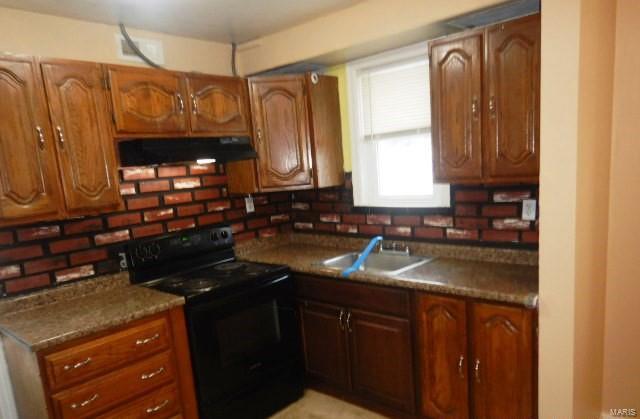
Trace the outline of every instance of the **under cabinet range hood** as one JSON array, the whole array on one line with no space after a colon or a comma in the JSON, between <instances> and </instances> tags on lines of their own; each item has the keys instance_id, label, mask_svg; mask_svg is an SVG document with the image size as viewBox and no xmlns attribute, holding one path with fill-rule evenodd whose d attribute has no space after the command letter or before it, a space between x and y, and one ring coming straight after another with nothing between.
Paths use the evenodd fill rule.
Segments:
<instances>
[{"instance_id":1,"label":"under cabinet range hood","mask_svg":"<svg viewBox=\"0 0 640 419\"><path fill-rule=\"evenodd\" d=\"M204 162L210 162L214 161L222 163L239 160L254 159L257 155L251 144L250 137L221 137L219 138L180 138L158 139L136 139L119 142L119 149L121 166L140 166L156 164L199 161Z\"/></svg>"}]
</instances>

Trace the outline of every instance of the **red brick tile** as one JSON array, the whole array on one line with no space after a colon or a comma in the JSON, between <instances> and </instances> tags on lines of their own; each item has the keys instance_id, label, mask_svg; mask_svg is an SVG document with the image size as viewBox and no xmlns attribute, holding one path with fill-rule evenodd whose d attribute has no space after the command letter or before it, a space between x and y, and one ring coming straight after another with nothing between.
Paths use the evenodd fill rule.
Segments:
<instances>
[{"instance_id":1,"label":"red brick tile","mask_svg":"<svg viewBox=\"0 0 640 419\"><path fill-rule=\"evenodd\" d=\"M264 227L268 225L268 219L266 218L258 218L256 219L252 219L247 221L246 223L248 228L250 229L254 229Z\"/></svg>"},{"instance_id":2,"label":"red brick tile","mask_svg":"<svg viewBox=\"0 0 640 419\"><path fill-rule=\"evenodd\" d=\"M130 235L129 230L121 230L117 231L106 233L96 235L94 238L96 245L102 245L115 243L130 240Z\"/></svg>"},{"instance_id":3,"label":"red brick tile","mask_svg":"<svg viewBox=\"0 0 640 419\"><path fill-rule=\"evenodd\" d=\"M0 232L0 246L5 245L9 245L13 244L14 240L13 233L9 231L4 231L6 232Z\"/></svg>"},{"instance_id":4,"label":"red brick tile","mask_svg":"<svg viewBox=\"0 0 640 419\"><path fill-rule=\"evenodd\" d=\"M219 198L221 196L220 191L219 189L215 188L212 188L208 189L201 189L195 190L194 194L195 196L195 200L207 200Z\"/></svg>"},{"instance_id":5,"label":"red brick tile","mask_svg":"<svg viewBox=\"0 0 640 419\"><path fill-rule=\"evenodd\" d=\"M62 256L48 258L35 260L36 261L25 262L24 267L25 275L29 275L38 273L60 269L67 267L66 257Z\"/></svg>"},{"instance_id":6,"label":"red brick tile","mask_svg":"<svg viewBox=\"0 0 640 419\"><path fill-rule=\"evenodd\" d=\"M366 222L366 218L364 214L344 214L342 217L343 222L349 224L365 224Z\"/></svg>"},{"instance_id":7,"label":"red brick tile","mask_svg":"<svg viewBox=\"0 0 640 419\"><path fill-rule=\"evenodd\" d=\"M295 200L298 201L311 201L316 199L316 192L312 190L307 190L305 191L299 191L295 192Z\"/></svg>"},{"instance_id":8,"label":"red brick tile","mask_svg":"<svg viewBox=\"0 0 640 419\"><path fill-rule=\"evenodd\" d=\"M183 189L191 189L200 187L201 183L200 178L196 177L189 177L185 178L181 178L175 179L173 181L174 188L178 190Z\"/></svg>"},{"instance_id":9,"label":"red brick tile","mask_svg":"<svg viewBox=\"0 0 640 419\"><path fill-rule=\"evenodd\" d=\"M257 195L253 197L254 203L254 205L265 205L269 203L269 197L266 195Z\"/></svg>"},{"instance_id":10,"label":"red brick tile","mask_svg":"<svg viewBox=\"0 0 640 419\"><path fill-rule=\"evenodd\" d=\"M352 211L353 210L353 206L351 204L345 203L335 203L334 206L334 210L337 212L344 213L348 213Z\"/></svg>"},{"instance_id":11,"label":"red brick tile","mask_svg":"<svg viewBox=\"0 0 640 419\"><path fill-rule=\"evenodd\" d=\"M408 215L403 215L399 216L394 216L393 219L393 225L412 226L417 226L422 224L422 220L420 216Z\"/></svg>"},{"instance_id":12,"label":"red brick tile","mask_svg":"<svg viewBox=\"0 0 640 419\"><path fill-rule=\"evenodd\" d=\"M390 225L391 223L391 216L389 215L372 214L366 216L366 220L367 224L377 224Z\"/></svg>"},{"instance_id":13,"label":"red brick tile","mask_svg":"<svg viewBox=\"0 0 640 419\"><path fill-rule=\"evenodd\" d=\"M313 211L322 212L329 212L333 211L333 205L330 203L325 203L313 202L312 207Z\"/></svg>"},{"instance_id":14,"label":"red brick tile","mask_svg":"<svg viewBox=\"0 0 640 419\"><path fill-rule=\"evenodd\" d=\"M150 208L157 207L159 204L159 198L156 196L147 196L149 197L133 198L129 198L127 201L127 206L129 210L134 210Z\"/></svg>"},{"instance_id":15,"label":"red brick tile","mask_svg":"<svg viewBox=\"0 0 640 419\"><path fill-rule=\"evenodd\" d=\"M136 188L134 183L121 183L120 186L120 194L124 196L129 195L135 195L136 193Z\"/></svg>"},{"instance_id":16,"label":"red brick tile","mask_svg":"<svg viewBox=\"0 0 640 419\"><path fill-rule=\"evenodd\" d=\"M359 227L359 231L361 234L368 235L382 235L383 233L383 227L379 225L373 225L361 224Z\"/></svg>"},{"instance_id":17,"label":"red brick tile","mask_svg":"<svg viewBox=\"0 0 640 419\"><path fill-rule=\"evenodd\" d=\"M292 202L291 208L295 210L300 210L305 211L310 209L310 205L309 203L299 202L294 202L293 204Z\"/></svg>"},{"instance_id":18,"label":"red brick tile","mask_svg":"<svg viewBox=\"0 0 640 419\"><path fill-rule=\"evenodd\" d=\"M208 213L210 214L203 215L199 217L198 218L198 224L201 225L207 225L221 223L224 219L223 215L220 213Z\"/></svg>"},{"instance_id":19,"label":"red brick tile","mask_svg":"<svg viewBox=\"0 0 640 419\"><path fill-rule=\"evenodd\" d=\"M139 238L157 235L164 234L164 226L159 223L156 224L149 224L132 228L132 233L134 238Z\"/></svg>"},{"instance_id":20,"label":"red brick tile","mask_svg":"<svg viewBox=\"0 0 640 419\"><path fill-rule=\"evenodd\" d=\"M267 228L264 228L259 230L257 235L261 238L267 238L276 236L278 232L277 228L271 227Z\"/></svg>"},{"instance_id":21,"label":"red brick tile","mask_svg":"<svg viewBox=\"0 0 640 419\"><path fill-rule=\"evenodd\" d=\"M207 187L208 186L214 186L227 185L228 181L227 177L225 176L203 176L202 181L203 186Z\"/></svg>"},{"instance_id":22,"label":"red brick tile","mask_svg":"<svg viewBox=\"0 0 640 419\"><path fill-rule=\"evenodd\" d=\"M173 177L186 176L187 172L187 168L184 166L164 166L158 168L158 177Z\"/></svg>"},{"instance_id":23,"label":"red brick tile","mask_svg":"<svg viewBox=\"0 0 640 419\"><path fill-rule=\"evenodd\" d=\"M155 171L153 167L131 167L127 168L122 168L122 176L125 181L134 180L138 180L151 179L155 178Z\"/></svg>"},{"instance_id":24,"label":"red brick tile","mask_svg":"<svg viewBox=\"0 0 640 419\"><path fill-rule=\"evenodd\" d=\"M50 285L50 279L49 274L45 273L11 280L5 282L5 289L8 294L12 294L38 288L45 287Z\"/></svg>"},{"instance_id":25,"label":"red brick tile","mask_svg":"<svg viewBox=\"0 0 640 419\"><path fill-rule=\"evenodd\" d=\"M219 201L211 202L207 203L207 211L210 212L222 211L231 208L231 202L227 200L223 200L225 201Z\"/></svg>"},{"instance_id":26,"label":"red brick tile","mask_svg":"<svg viewBox=\"0 0 640 419\"><path fill-rule=\"evenodd\" d=\"M102 219L98 218L93 218L80 221L74 222L69 223L64 226L64 233L67 235L71 235L83 233L99 231L103 229L103 223Z\"/></svg>"},{"instance_id":27,"label":"red brick tile","mask_svg":"<svg viewBox=\"0 0 640 419\"><path fill-rule=\"evenodd\" d=\"M275 203L286 202L290 200L291 194L286 192L281 192L279 193L271 193L269 197L270 202Z\"/></svg>"},{"instance_id":28,"label":"red brick tile","mask_svg":"<svg viewBox=\"0 0 640 419\"><path fill-rule=\"evenodd\" d=\"M320 192L318 195L319 200L322 201L338 201L339 199L339 194L336 192Z\"/></svg>"},{"instance_id":29,"label":"red brick tile","mask_svg":"<svg viewBox=\"0 0 640 419\"><path fill-rule=\"evenodd\" d=\"M465 230L461 229L447 228L446 231L446 235L448 239L461 240L477 240L479 236L478 230Z\"/></svg>"},{"instance_id":30,"label":"red brick tile","mask_svg":"<svg viewBox=\"0 0 640 419\"><path fill-rule=\"evenodd\" d=\"M140 182L139 187L141 193L155 192L166 191L170 190L170 185L169 180L164 179L160 180L146 181Z\"/></svg>"},{"instance_id":31,"label":"red brick tile","mask_svg":"<svg viewBox=\"0 0 640 419\"><path fill-rule=\"evenodd\" d=\"M236 242L240 242L250 240L255 238L256 236L256 232L254 231L248 231L235 235L234 238Z\"/></svg>"},{"instance_id":32,"label":"red brick tile","mask_svg":"<svg viewBox=\"0 0 640 419\"><path fill-rule=\"evenodd\" d=\"M478 208L477 205L469 204L456 204L455 207L455 215L460 216L476 216L478 212Z\"/></svg>"},{"instance_id":33,"label":"red brick tile","mask_svg":"<svg viewBox=\"0 0 640 419\"><path fill-rule=\"evenodd\" d=\"M174 217L174 208L165 208L161 209L147 211L144 212L144 222L153 222L161 220L165 220L170 219Z\"/></svg>"},{"instance_id":34,"label":"red brick tile","mask_svg":"<svg viewBox=\"0 0 640 419\"><path fill-rule=\"evenodd\" d=\"M201 214L205 211L204 205L202 204L192 204L194 205L189 205L177 207L177 213L179 217L184 217ZM222 218L222 216L219 217Z\"/></svg>"},{"instance_id":35,"label":"red brick tile","mask_svg":"<svg viewBox=\"0 0 640 419\"><path fill-rule=\"evenodd\" d=\"M526 232L522 232L522 242L525 243L538 243L539 241L539 232L537 231L524 231Z\"/></svg>"},{"instance_id":36,"label":"red brick tile","mask_svg":"<svg viewBox=\"0 0 640 419\"><path fill-rule=\"evenodd\" d=\"M86 264L92 262L96 262L108 259L108 253L106 248L100 248L96 249L92 249L73 253L70 256L70 262L72 266Z\"/></svg>"},{"instance_id":37,"label":"red brick tile","mask_svg":"<svg viewBox=\"0 0 640 419\"><path fill-rule=\"evenodd\" d=\"M514 217L518 215L518 207L514 205L487 205L482 208L482 216L501 217Z\"/></svg>"},{"instance_id":38,"label":"red brick tile","mask_svg":"<svg viewBox=\"0 0 640 419\"><path fill-rule=\"evenodd\" d=\"M107 221L109 228L113 228L125 226L129 225L140 224L142 220L140 213L134 212L136 213L130 213L120 214L108 217Z\"/></svg>"},{"instance_id":39,"label":"red brick tile","mask_svg":"<svg viewBox=\"0 0 640 419\"><path fill-rule=\"evenodd\" d=\"M319 231L328 232L335 232L336 228L336 225L332 223L316 223L315 226L315 230Z\"/></svg>"},{"instance_id":40,"label":"red brick tile","mask_svg":"<svg viewBox=\"0 0 640 419\"><path fill-rule=\"evenodd\" d=\"M455 227L461 229L485 229L489 227L489 221L487 218L471 217L456 217L455 222Z\"/></svg>"},{"instance_id":41,"label":"red brick tile","mask_svg":"<svg viewBox=\"0 0 640 419\"><path fill-rule=\"evenodd\" d=\"M230 210L232 211L227 211L225 212L225 216L227 220L235 220L240 219L245 217L246 213L244 210Z\"/></svg>"},{"instance_id":42,"label":"red brick tile","mask_svg":"<svg viewBox=\"0 0 640 419\"><path fill-rule=\"evenodd\" d=\"M305 222L295 222L294 224L294 228L298 230L312 230L314 227L313 223Z\"/></svg>"},{"instance_id":43,"label":"red brick tile","mask_svg":"<svg viewBox=\"0 0 640 419\"><path fill-rule=\"evenodd\" d=\"M55 277L57 282L63 282L87 277L95 275L95 271L92 265L84 265L55 272Z\"/></svg>"},{"instance_id":44,"label":"red brick tile","mask_svg":"<svg viewBox=\"0 0 640 419\"><path fill-rule=\"evenodd\" d=\"M527 199L531 197L531 191L521 190L519 191L496 191L493 195L493 202L520 202L524 199Z\"/></svg>"},{"instance_id":45,"label":"red brick tile","mask_svg":"<svg viewBox=\"0 0 640 419\"><path fill-rule=\"evenodd\" d=\"M0 264L4 264L4 263L28 259L38 257L43 255L42 247L39 245L30 245L32 246L15 247L0 251Z\"/></svg>"},{"instance_id":46,"label":"red brick tile","mask_svg":"<svg viewBox=\"0 0 640 419\"><path fill-rule=\"evenodd\" d=\"M488 191L484 190L459 190L455 192L455 202L487 202L489 198Z\"/></svg>"},{"instance_id":47,"label":"red brick tile","mask_svg":"<svg viewBox=\"0 0 640 419\"><path fill-rule=\"evenodd\" d=\"M423 221L425 225L433 227L453 227L453 217L449 216L435 215L427 215L429 216L424 216Z\"/></svg>"},{"instance_id":48,"label":"red brick tile","mask_svg":"<svg viewBox=\"0 0 640 419\"><path fill-rule=\"evenodd\" d=\"M342 220L341 219L340 215L336 214L320 214L319 218L321 222L332 223L338 223Z\"/></svg>"},{"instance_id":49,"label":"red brick tile","mask_svg":"<svg viewBox=\"0 0 640 419\"><path fill-rule=\"evenodd\" d=\"M358 227L357 225L347 224L337 224L336 227L336 231L340 233L357 234L358 232Z\"/></svg>"},{"instance_id":50,"label":"red brick tile","mask_svg":"<svg viewBox=\"0 0 640 419\"><path fill-rule=\"evenodd\" d=\"M17 236L19 241L29 241L56 237L60 236L61 229L57 224L52 226L44 226L21 229L17 230Z\"/></svg>"},{"instance_id":51,"label":"red brick tile","mask_svg":"<svg viewBox=\"0 0 640 419\"><path fill-rule=\"evenodd\" d=\"M259 206L255 207L255 213L258 215L268 215L275 214L277 211L277 207L274 205L262 205L264 206Z\"/></svg>"},{"instance_id":52,"label":"red brick tile","mask_svg":"<svg viewBox=\"0 0 640 419\"><path fill-rule=\"evenodd\" d=\"M505 219L499 219L493 220L493 228L499 230L528 230L531 225L530 221L523 220L516 218L509 218Z\"/></svg>"},{"instance_id":53,"label":"red brick tile","mask_svg":"<svg viewBox=\"0 0 640 419\"><path fill-rule=\"evenodd\" d=\"M90 247L90 243L88 237L81 237L77 238L66 239L52 242L49 245L50 251L55 254L60 253L83 249Z\"/></svg>"},{"instance_id":54,"label":"red brick tile","mask_svg":"<svg viewBox=\"0 0 640 419\"><path fill-rule=\"evenodd\" d=\"M196 223L194 218L188 218L184 219L175 220L167 222L167 232L173 232L188 229L195 228Z\"/></svg>"},{"instance_id":55,"label":"red brick tile","mask_svg":"<svg viewBox=\"0 0 640 419\"><path fill-rule=\"evenodd\" d=\"M21 274L20 266L18 265L10 265L8 266L1 266L0 269L0 280L3 280L20 276Z\"/></svg>"},{"instance_id":56,"label":"red brick tile","mask_svg":"<svg viewBox=\"0 0 640 419\"><path fill-rule=\"evenodd\" d=\"M289 214L280 214L276 215L272 215L270 218L270 222L275 224L277 223L281 223L290 221L290 217Z\"/></svg>"},{"instance_id":57,"label":"red brick tile","mask_svg":"<svg viewBox=\"0 0 640 419\"><path fill-rule=\"evenodd\" d=\"M440 239L444 238L444 231L442 228L430 227L416 227L414 232L415 238L434 239Z\"/></svg>"},{"instance_id":58,"label":"red brick tile","mask_svg":"<svg viewBox=\"0 0 640 419\"><path fill-rule=\"evenodd\" d=\"M501 242L519 242L518 232L516 231L492 230L486 230L482 232L482 241Z\"/></svg>"},{"instance_id":59,"label":"red brick tile","mask_svg":"<svg viewBox=\"0 0 640 419\"><path fill-rule=\"evenodd\" d=\"M400 237L410 237L412 233L411 227L405 226L387 226L384 230L386 235Z\"/></svg>"},{"instance_id":60,"label":"red brick tile","mask_svg":"<svg viewBox=\"0 0 640 419\"><path fill-rule=\"evenodd\" d=\"M204 164L202 165L196 164L194 165L190 165L189 167L189 171L191 175L210 174L215 173L215 165L213 164Z\"/></svg>"},{"instance_id":61,"label":"red brick tile","mask_svg":"<svg viewBox=\"0 0 640 419\"><path fill-rule=\"evenodd\" d=\"M285 224L281 224L279 227L280 231L286 233L291 233L293 230L293 226L291 223L287 223Z\"/></svg>"},{"instance_id":62,"label":"red brick tile","mask_svg":"<svg viewBox=\"0 0 640 419\"><path fill-rule=\"evenodd\" d=\"M165 194L163 198L166 205L171 205L185 203L192 201L192 196L191 192L181 192L179 193Z\"/></svg>"},{"instance_id":63,"label":"red brick tile","mask_svg":"<svg viewBox=\"0 0 640 419\"><path fill-rule=\"evenodd\" d=\"M243 222L237 222L239 223L235 223L231 224L232 233L234 234L239 233L245 230L245 227Z\"/></svg>"}]
</instances>

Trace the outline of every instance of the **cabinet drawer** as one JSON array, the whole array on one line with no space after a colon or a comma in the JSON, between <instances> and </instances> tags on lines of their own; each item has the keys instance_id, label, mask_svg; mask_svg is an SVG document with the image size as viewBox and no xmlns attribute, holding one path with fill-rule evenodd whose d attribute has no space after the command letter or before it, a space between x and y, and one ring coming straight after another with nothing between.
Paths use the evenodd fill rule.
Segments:
<instances>
[{"instance_id":1,"label":"cabinet drawer","mask_svg":"<svg viewBox=\"0 0 640 419\"><path fill-rule=\"evenodd\" d=\"M52 396L52 405L57 417L62 418L83 418L92 416L111 407L145 393L156 387L174 380L175 374L175 369L172 352L167 351L122 369L71 388Z\"/></svg>"},{"instance_id":2,"label":"cabinet drawer","mask_svg":"<svg viewBox=\"0 0 640 419\"><path fill-rule=\"evenodd\" d=\"M180 413L180 405L177 386L173 383L125 405L98 416L98 419L128 419L151 418L169 418Z\"/></svg>"},{"instance_id":3,"label":"cabinet drawer","mask_svg":"<svg viewBox=\"0 0 640 419\"><path fill-rule=\"evenodd\" d=\"M403 317L409 317L410 307L409 293L403 290L349 282L327 278L297 275L296 280L297 293L299 297L306 298L352 308L358 308L383 314L388 314Z\"/></svg>"},{"instance_id":4,"label":"cabinet drawer","mask_svg":"<svg viewBox=\"0 0 640 419\"><path fill-rule=\"evenodd\" d=\"M170 342L170 331L166 318L161 318L149 321L103 337L44 356L43 360L50 389L53 392L63 387L86 380L102 373L110 371L122 365L167 348Z\"/></svg>"}]
</instances>

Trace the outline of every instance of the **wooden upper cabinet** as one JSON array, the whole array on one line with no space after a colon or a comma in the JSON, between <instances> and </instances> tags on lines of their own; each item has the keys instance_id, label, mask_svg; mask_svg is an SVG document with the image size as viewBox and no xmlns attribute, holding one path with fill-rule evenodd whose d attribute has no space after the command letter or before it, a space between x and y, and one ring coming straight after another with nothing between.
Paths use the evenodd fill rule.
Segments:
<instances>
[{"instance_id":1,"label":"wooden upper cabinet","mask_svg":"<svg viewBox=\"0 0 640 419\"><path fill-rule=\"evenodd\" d=\"M467 342L466 305L465 300L421 294L418 298L417 332L419 357L421 361L420 370L420 377L422 397L422 413L425 417L436 418L464 419L469 418Z\"/></svg>"},{"instance_id":2,"label":"wooden upper cabinet","mask_svg":"<svg viewBox=\"0 0 640 419\"><path fill-rule=\"evenodd\" d=\"M486 133L485 176L492 181L537 181L540 155L539 145L540 75L540 15L538 14L490 27L487 31L487 62Z\"/></svg>"},{"instance_id":3,"label":"wooden upper cabinet","mask_svg":"<svg viewBox=\"0 0 640 419\"><path fill-rule=\"evenodd\" d=\"M0 58L0 226L22 223L59 217L63 212L54 145L49 120L46 111L46 102L40 74L34 60L30 58Z\"/></svg>"},{"instance_id":4,"label":"wooden upper cabinet","mask_svg":"<svg viewBox=\"0 0 640 419\"><path fill-rule=\"evenodd\" d=\"M148 135L187 134L188 130L188 106L184 78L181 73L161 70L119 66L108 66L108 74L111 92L116 135L125 136L132 134Z\"/></svg>"},{"instance_id":5,"label":"wooden upper cabinet","mask_svg":"<svg viewBox=\"0 0 640 419\"><path fill-rule=\"evenodd\" d=\"M257 162L258 168L260 188L265 190L295 187L312 187L310 156L309 124L307 117L308 108L306 102L304 76L283 76L281 77L258 78L250 80L251 102L255 133L255 146L259 157Z\"/></svg>"},{"instance_id":6,"label":"wooden upper cabinet","mask_svg":"<svg viewBox=\"0 0 640 419\"><path fill-rule=\"evenodd\" d=\"M249 136L251 132L250 123L247 83L245 79L233 77L194 75L189 74L187 78L187 89L188 87L191 131L194 135L207 136Z\"/></svg>"},{"instance_id":7,"label":"wooden upper cabinet","mask_svg":"<svg viewBox=\"0 0 640 419\"><path fill-rule=\"evenodd\" d=\"M119 194L114 145L109 122L109 116L102 64L65 61L51 61L41 63L48 99L50 116L56 139L57 152L67 211L72 214L85 213L105 209L118 207L121 201Z\"/></svg>"},{"instance_id":8,"label":"wooden upper cabinet","mask_svg":"<svg viewBox=\"0 0 640 419\"><path fill-rule=\"evenodd\" d=\"M521 308L475 303L471 307L471 323L473 364L471 366L473 372L472 385L474 417L481 419L503 417L528 419L535 417L534 404L534 375L533 368L534 362L533 311Z\"/></svg>"},{"instance_id":9,"label":"wooden upper cabinet","mask_svg":"<svg viewBox=\"0 0 640 419\"><path fill-rule=\"evenodd\" d=\"M482 175L482 120L481 116L482 86L482 59L483 37L481 32L448 38L431 43L430 50L431 94L432 102L432 141L434 153L434 176L437 181L461 181L479 179Z\"/></svg>"}]
</instances>

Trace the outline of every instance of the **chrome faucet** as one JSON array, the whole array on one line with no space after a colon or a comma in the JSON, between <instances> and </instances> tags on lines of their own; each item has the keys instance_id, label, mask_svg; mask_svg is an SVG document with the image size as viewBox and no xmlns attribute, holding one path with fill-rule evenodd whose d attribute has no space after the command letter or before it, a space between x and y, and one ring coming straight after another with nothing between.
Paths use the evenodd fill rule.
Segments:
<instances>
[{"instance_id":1,"label":"chrome faucet","mask_svg":"<svg viewBox=\"0 0 640 419\"><path fill-rule=\"evenodd\" d=\"M409 255L410 251L409 246L403 243L399 243L394 241L388 244L384 241L380 241L379 246L378 253L394 253L398 254Z\"/></svg>"}]
</instances>

